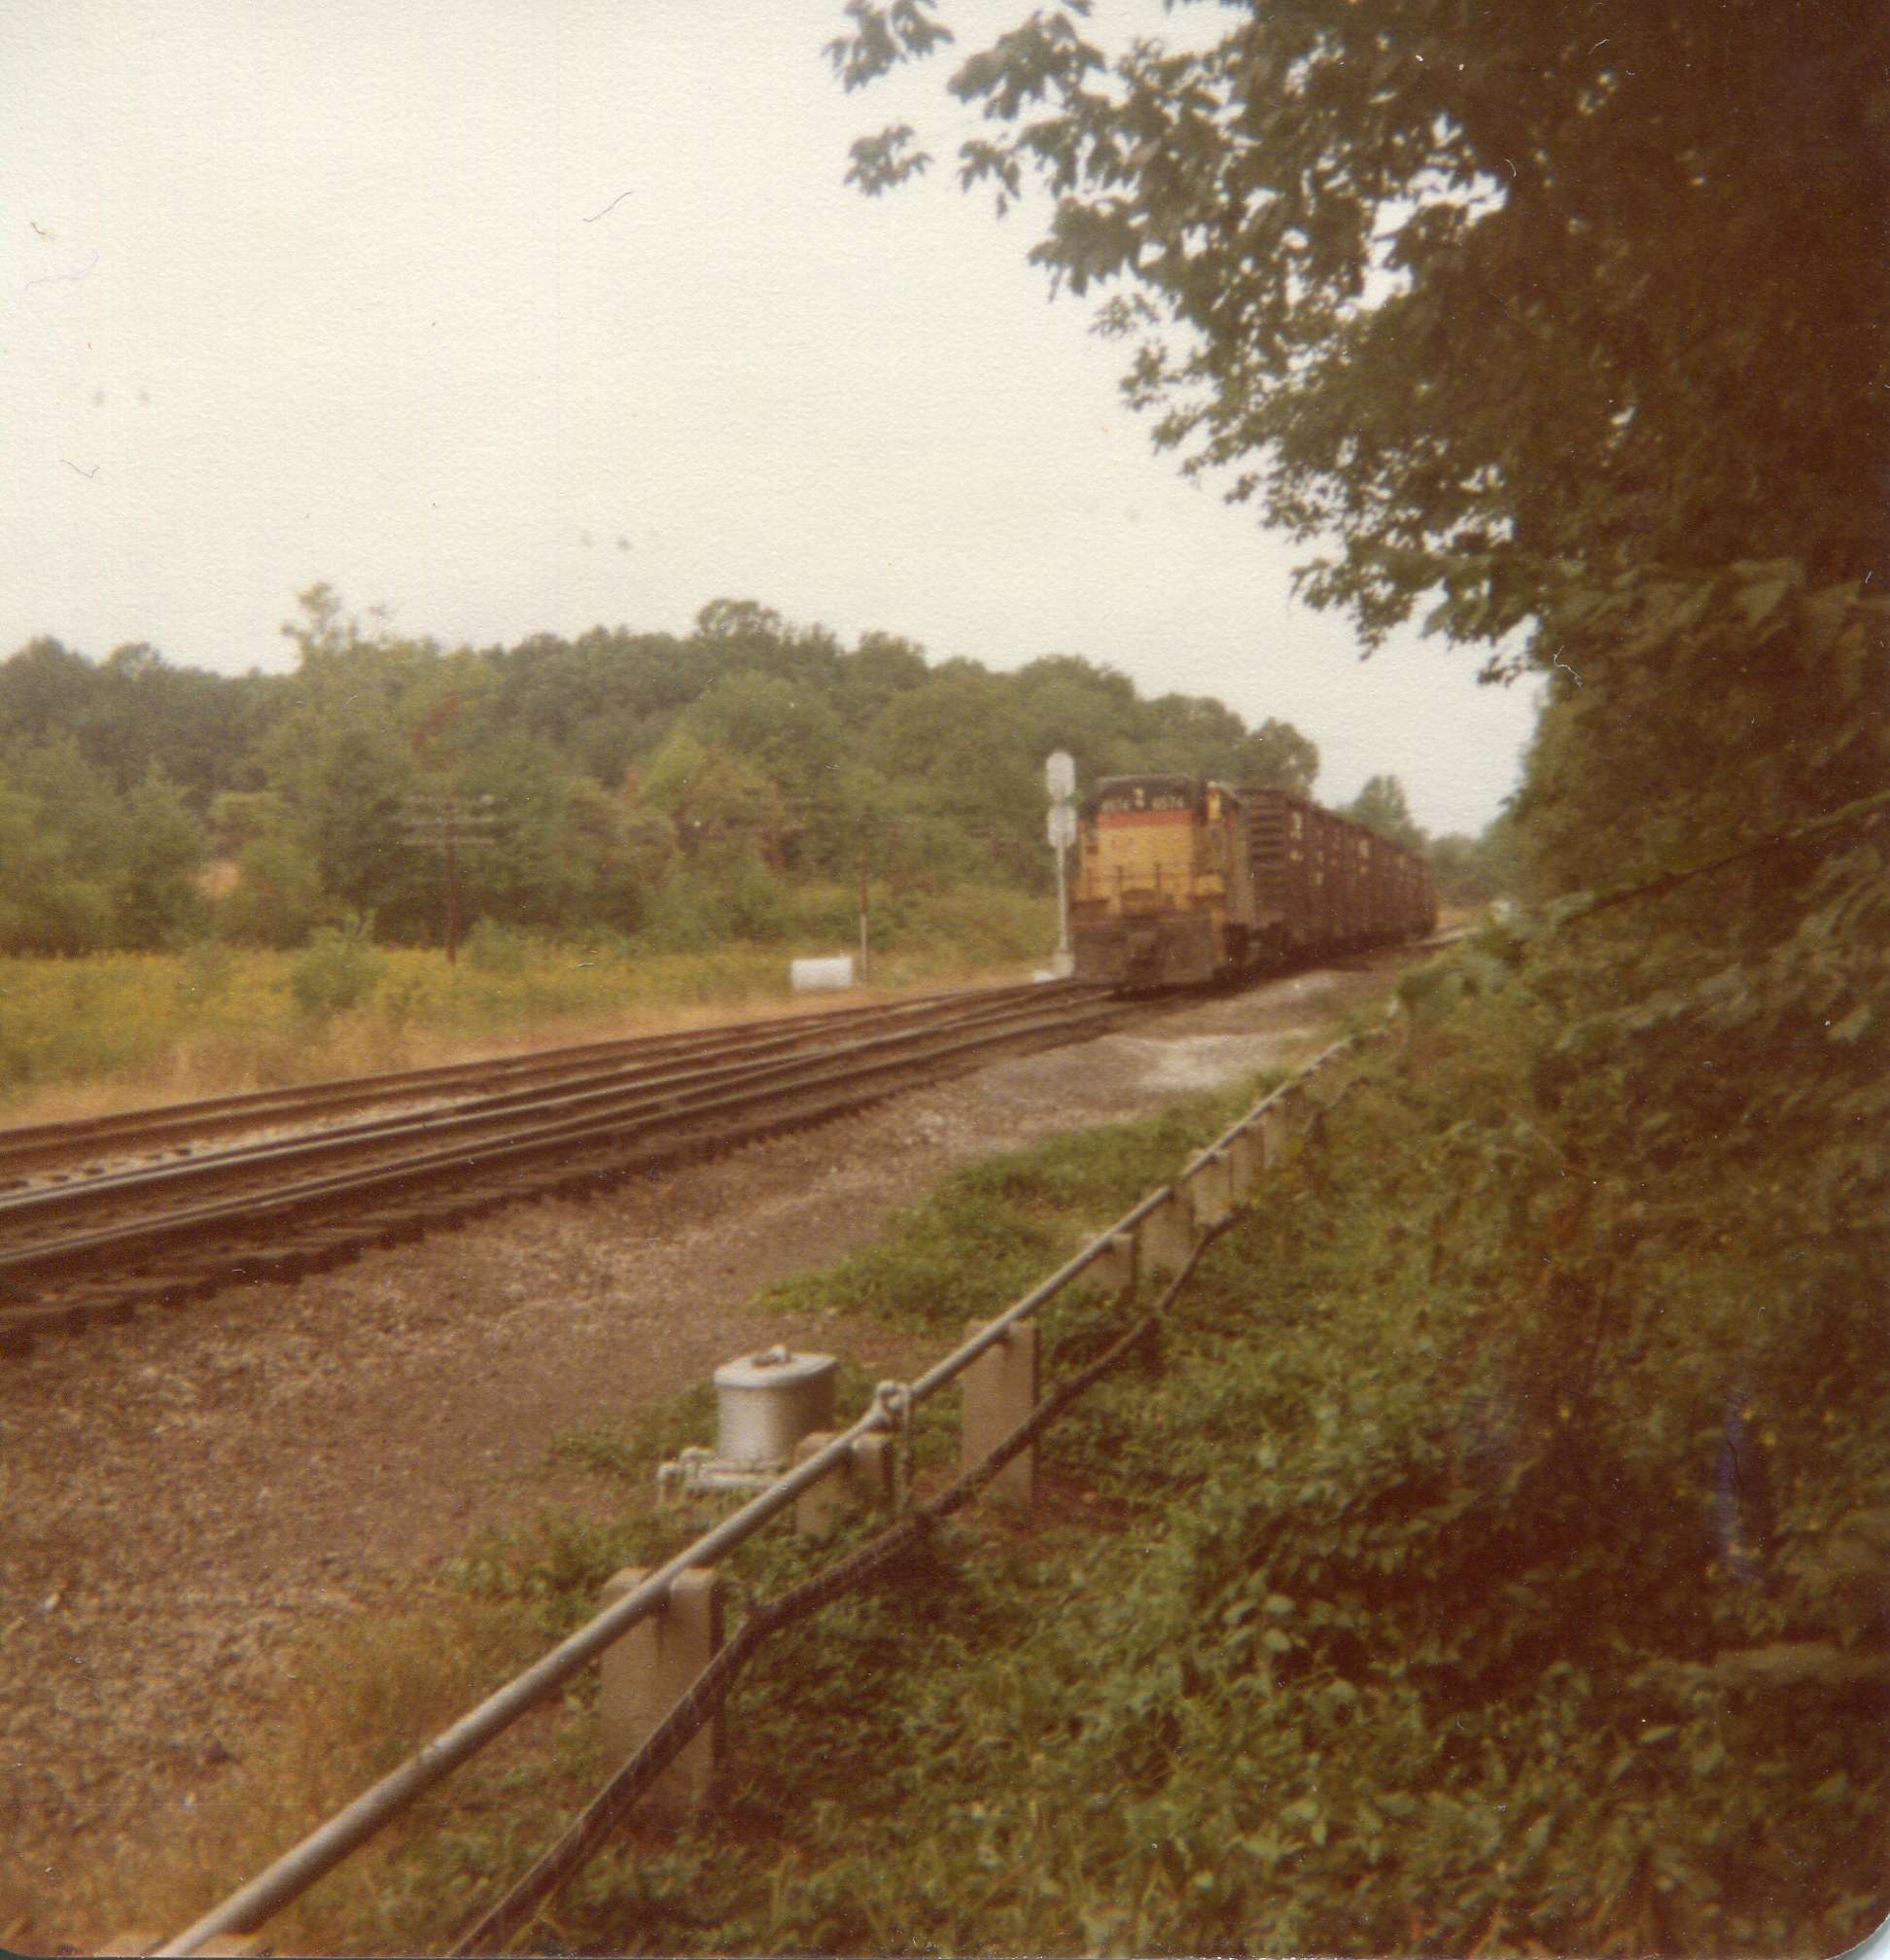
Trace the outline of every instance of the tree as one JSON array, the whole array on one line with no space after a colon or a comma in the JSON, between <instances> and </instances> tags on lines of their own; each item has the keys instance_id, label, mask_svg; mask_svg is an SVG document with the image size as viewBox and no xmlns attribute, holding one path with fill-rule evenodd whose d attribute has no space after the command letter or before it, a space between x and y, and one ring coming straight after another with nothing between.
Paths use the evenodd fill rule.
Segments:
<instances>
[{"instance_id":1,"label":"tree","mask_svg":"<svg viewBox=\"0 0 1890 1960\"><path fill-rule=\"evenodd\" d=\"M850 725L869 723L895 694L925 685L928 673L923 648L903 637L875 630L862 633L853 654L847 659L836 694L836 707Z\"/></svg>"},{"instance_id":2,"label":"tree","mask_svg":"<svg viewBox=\"0 0 1890 1960\"><path fill-rule=\"evenodd\" d=\"M70 651L56 639L43 637L34 640L0 664L0 741L43 742L59 733L77 733L96 693L96 671L84 655Z\"/></svg>"},{"instance_id":3,"label":"tree","mask_svg":"<svg viewBox=\"0 0 1890 1960\"><path fill-rule=\"evenodd\" d=\"M1340 810L1340 814L1414 850L1424 849L1425 836L1411 814L1403 786L1395 775L1376 775L1369 779L1357 798Z\"/></svg>"},{"instance_id":4,"label":"tree","mask_svg":"<svg viewBox=\"0 0 1890 1960\"><path fill-rule=\"evenodd\" d=\"M1319 767L1318 747L1292 725L1271 718L1242 741L1234 775L1243 785L1280 788L1301 796L1311 796Z\"/></svg>"},{"instance_id":5,"label":"tree","mask_svg":"<svg viewBox=\"0 0 1890 1960\"><path fill-rule=\"evenodd\" d=\"M778 794L766 776L747 762L708 747L681 727L670 736L643 775L640 788L646 804L669 817L678 842L686 857L748 855L759 849L763 839L778 839L785 820Z\"/></svg>"},{"instance_id":6,"label":"tree","mask_svg":"<svg viewBox=\"0 0 1890 1960\"><path fill-rule=\"evenodd\" d=\"M175 785L155 772L124 799L122 831L114 894L118 942L137 951L173 948L204 933L209 909L195 880L206 856L205 838Z\"/></svg>"},{"instance_id":7,"label":"tree","mask_svg":"<svg viewBox=\"0 0 1890 1960\"><path fill-rule=\"evenodd\" d=\"M1339 544L1305 573L1310 597L1347 605L1374 637L1439 593L1432 619L1454 637L1494 642L1562 590L1662 561L1697 565L1795 555L1811 584L1859 577L1878 563L1885 533L1878 472L1890 431L1880 375L1879 269L1867 247L1880 221L1890 15L1863 0L1673 0L1605 15L1572 0L1491 13L1448 0L1304 0L1292 7L1239 7L1229 31L1199 52L1140 41L1112 63L1077 27L1087 4L1036 14L961 64L948 87L989 128L960 145L961 177L1012 202L1033 175L1055 199L1048 229L1031 256L1076 295L1116 286L1102 324L1139 342L1126 386L1189 470L1231 471L1231 493L1299 539ZM950 40L933 0L856 1L830 57L850 88ZM856 144L851 177L872 193L928 160L904 124Z\"/></svg>"},{"instance_id":8,"label":"tree","mask_svg":"<svg viewBox=\"0 0 1890 1960\"><path fill-rule=\"evenodd\" d=\"M0 885L0 953L33 955L72 955L95 950L110 943L113 906L102 867L86 863L73 849L46 799L6 766L0 764L0 860L6 867L5 885Z\"/></svg>"},{"instance_id":9,"label":"tree","mask_svg":"<svg viewBox=\"0 0 1890 1960\"><path fill-rule=\"evenodd\" d=\"M319 864L280 817L265 821L244 842L238 855L238 881L218 905L216 924L220 935L239 942L276 948L299 947L318 926L332 923L335 907L325 892Z\"/></svg>"},{"instance_id":10,"label":"tree","mask_svg":"<svg viewBox=\"0 0 1890 1960\"><path fill-rule=\"evenodd\" d=\"M1600 15L1591 0L1488 12L1446 0L1315 0L1229 6L1227 31L1197 50L1141 40L1111 62L1081 27L1086 1L1035 15L962 61L947 86L987 126L960 146L961 179L1015 202L1032 180L1050 194L1052 215L1031 257L1072 293L1107 293L1101 325L1136 344L1125 388L1188 472L1208 472L1309 548L1301 588L1313 603L1348 608L1368 647L1415 612L1454 641L1487 646L1486 679L1548 669L1551 702L1517 815L1537 883L1590 886L1656 876L1819 820L1890 787L1890 601L1869 589L1890 555L1880 472L1890 437L1875 237L1885 175L1890 13L1861 0L1664 0ZM935 0L854 0L831 58L852 88L950 40ZM1701 905L1690 930L1738 935L1746 953L1790 930L1815 863L1779 854L1746 880L1736 903ZM876 193L926 166L927 154L904 124L855 145L853 180Z\"/></svg>"}]
</instances>

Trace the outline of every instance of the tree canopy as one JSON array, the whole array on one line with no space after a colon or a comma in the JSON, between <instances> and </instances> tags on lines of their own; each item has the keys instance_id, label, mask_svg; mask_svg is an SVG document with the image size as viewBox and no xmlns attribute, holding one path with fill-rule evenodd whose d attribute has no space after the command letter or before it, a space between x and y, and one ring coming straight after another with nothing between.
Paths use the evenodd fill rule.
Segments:
<instances>
[{"instance_id":1,"label":"tree canopy","mask_svg":"<svg viewBox=\"0 0 1890 1960\"><path fill-rule=\"evenodd\" d=\"M988 125L959 147L961 180L1014 201L1034 178L1052 201L1032 258L1075 294L1109 289L1102 324L1138 343L1125 387L1190 470L1216 470L1273 524L1324 548L1304 574L1311 598L1349 606L1367 636L1381 635L1430 595L1435 622L1460 639L1495 642L1576 581L1592 585L1653 561L1694 567L1794 556L1811 584L1858 578L1882 561L1881 466L1890 431L1880 330L1882 189L1890 162L1890 16L1862 0L1669 0L1638 8L1573 0L1499 10L1456 0L1309 0L1224 8L1234 24L1204 49L1138 41L1111 60L1088 30L1089 0L1037 12L960 62L947 87ZM946 45L951 28L934 0L855 0L829 56L850 88ZM851 178L875 192L925 166L929 155L905 123L856 144Z\"/></svg>"},{"instance_id":2,"label":"tree canopy","mask_svg":"<svg viewBox=\"0 0 1890 1960\"><path fill-rule=\"evenodd\" d=\"M1413 817L1403 785L1395 775L1375 775L1369 779L1356 798L1342 807L1339 813L1414 849L1424 849L1425 835Z\"/></svg>"},{"instance_id":3,"label":"tree canopy","mask_svg":"<svg viewBox=\"0 0 1890 1960\"><path fill-rule=\"evenodd\" d=\"M1319 765L1314 744L1275 719L1253 730L1219 701L1172 694L1145 701L1127 677L1072 654L1050 654L1007 675L963 658L929 666L921 648L896 635L868 631L850 651L824 626L798 626L752 599L712 601L687 637L597 628L574 642L540 634L510 648L444 648L352 617L332 588L313 586L286 630L298 654L294 674L230 679L170 666L148 648L123 648L100 664L45 640L0 663L0 830L10 839L11 894L0 908L0 953L169 943L204 929L208 914L195 881L209 852L233 862L216 921L233 938L287 947L352 913L387 939L429 941L444 920L439 854L416 844L422 814L450 797L479 798L483 835L459 868L465 921L550 931L651 932L704 944L741 919L759 930L780 905L769 880L853 878L858 858L892 882L981 877L1042 889L1052 870L1042 832L1044 754L1069 749L1086 783L1108 772L1156 767L1308 789Z\"/></svg>"}]
</instances>

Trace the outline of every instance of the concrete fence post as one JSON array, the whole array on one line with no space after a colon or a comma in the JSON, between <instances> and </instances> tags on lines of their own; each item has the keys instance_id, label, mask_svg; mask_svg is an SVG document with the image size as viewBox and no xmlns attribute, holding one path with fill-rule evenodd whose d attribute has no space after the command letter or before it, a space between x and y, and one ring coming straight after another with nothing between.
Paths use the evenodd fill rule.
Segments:
<instances>
[{"instance_id":1,"label":"concrete fence post","mask_svg":"<svg viewBox=\"0 0 1890 1960\"><path fill-rule=\"evenodd\" d=\"M861 1437L851 1446L849 1470L851 1483L859 1502L874 1508L892 1507L896 1495L896 1439L890 1433L880 1432Z\"/></svg>"},{"instance_id":2,"label":"concrete fence post","mask_svg":"<svg viewBox=\"0 0 1890 1960\"><path fill-rule=\"evenodd\" d=\"M698 1567L678 1575L665 1605L633 1627L603 1654L598 1710L604 1754L612 1768L629 1758L650 1735L718 1651L722 1641L722 1596L719 1577L714 1567ZM674 1816L705 1801L725 1749L724 1722L720 1710L654 1784L648 1798L653 1811ZM607 1606L629 1592L648 1575L645 1568L627 1567L618 1572L604 1586L602 1603Z\"/></svg>"},{"instance_id":3,"label":"concrete fence post","mask_svg":"<svg viewBox=\"0 0 1890 1960\"><path fill-rule=\"evenodd\" d=\"M1265 1162L1263 1140L1257 1129L1250 1128L1242 1130L1231 1139L1227 1149L1230 1189L1233 1201L1237 1204L1250 1195Z\"/></svg>"},{"instance_id":4,"label":"concrete fence post","mask_svg":"<svg viewBox=\"0 0 1890 1960\"><path fill-rule=\"evenodd\" d=\"M1038 1391L1038 1330L1033 1320L1013 1323L1001 1340L974 1359L962 1375L961 1471L972 1469L1035 1410ZM1028 1513L1035 1500L1036 1452L1033 1445L1009 1460L990 1488L994 1496ZM984 1323L976 1320L967 1324L967 1333L976 1333Z\"/></svg>"},{"instance_id":5,"label":"concrete fence post","mask_svg":"<svg viewBox=\"0 0 1890 1960\"><path fill-rule=\"evenodd\" d=\"M1139 1226L1138 1253L1140 1270L1150 1276L1164 1272L1171 1274L1178 1273L1185 1262L1192 1243L1188 1199L1176 1191L1143 1218Z\"/></svg>"},{"instance_id":6,"label":"concrete fence post","mask_svg":"<svg viewBox=\"0 0 1890 1960\"><path fill-rule=\"evenodd\" d=\"M873 1434L856 1440L844 1460L796 1498L792 1512L794 1528L800 1535L821 1538L829 1535L843 1520L863 1506L882 1507L891 1503L893 1494L894 1438L885 1434ZM803 1439L795 1451L795 1464L807 1461L833 1441L831 1433L816 1431Z\"/></svg>"},{"instance_id":7,"label":"concrete fence post","mask_svg":"<svg viewBox=\"0 0 1890 1960\"><path fill-rule=\"evenodd\" d=\"M1106 1252L1091 1264L1083 1278L1103 1292L1113 1293L1133 1290L1138 1278L1137 1239L1134 1232L1120 1232L1111 1236Z\"/></svg>"},{"instance_id":8,"label":"concrete fence post","mask_svg":"<svg viewBox=\"0 0 1890 1960\"><path fill-rule=\"evenodd\" d=\"M793 1527L798 1535L820 1538L827 1536L854 1508L848 1465L844 1460L795 1498L792 1515ZM833 1442L832 1432L815 1431L804 1437L795 1449L794 1463L797 1468Z\"/></svg>"},{"instance_id":9,"label":"concrete fence post","mask_svg":"<svg viewBox=\"0 0 1890 1960\"><path fill-rule=\"evenodd\" d=\"M1232 1195L1225 1155L1216 1151L1197 1167L1188 1181L1193 1223L1197 1231L1216 1225L1224 1219L1232 1208Z\"/></svg>"}]
</instances>

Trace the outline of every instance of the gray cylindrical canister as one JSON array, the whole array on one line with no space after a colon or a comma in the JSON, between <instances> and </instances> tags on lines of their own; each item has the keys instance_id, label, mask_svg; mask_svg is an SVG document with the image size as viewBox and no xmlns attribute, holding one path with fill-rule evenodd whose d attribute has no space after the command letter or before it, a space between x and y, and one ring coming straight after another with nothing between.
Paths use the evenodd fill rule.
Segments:
<instances>
[{"instance_id":1,"label":"gray cylindrical canister","mask_svg":"<svg viewBox=\"0 0 1890 1960\"><path fill-rule=\"evenodd\" d=\"M791 1352L782 1346L723 1364L715 1371L718 1423L718 1457L727 1463L752 1468L786 1463L803 1437L832 1424L837 1363L833 1355Z\"/></svg>"}]
</instances>

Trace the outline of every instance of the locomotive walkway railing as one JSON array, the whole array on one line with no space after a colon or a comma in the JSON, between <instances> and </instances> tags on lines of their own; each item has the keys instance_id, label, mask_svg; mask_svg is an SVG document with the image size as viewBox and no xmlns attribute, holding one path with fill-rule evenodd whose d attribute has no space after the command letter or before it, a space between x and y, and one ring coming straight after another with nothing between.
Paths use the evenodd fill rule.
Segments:
<instances>
[{"instance_id":1,"label":"locomotive walkway railing","mask_svg":"<svg viewBox=\"0 0 1890 1960\"><path fill-rule=\"evenodd\" d=\"M456 1951L485 1951L516 1930L710 1720L747 1659L766 1635L869 1577L918 1531L970 1500L1076 1399L1149 1336L1211 1239L1232 1222L1257 1176L1278 1155L1285 1119L1320 1071L1364 1043L1384 1040L1401 1028L1395 1010L1383 1027L1335 1042L1196 1154L1172 1182L1147 1196L1013 1305L979 1328L909 1384L881 1383L865 1413L640 1582L197 1920L154 1950L160 1955L190 1956L256 1931L517 1720L668 1604L678 1581L736 1548L830 1477L844 1475L860 1442L903 1429L912 1412L947 1387L1074 1282L1103 1266L1111 1289L1129 1286L1140 1273L1173 1275L1161 1302L1093 1363L1056 1387L957 1481L865 1548L752 1616L559 1842L464 1939Z\"/></svg>"}]
</instances>

